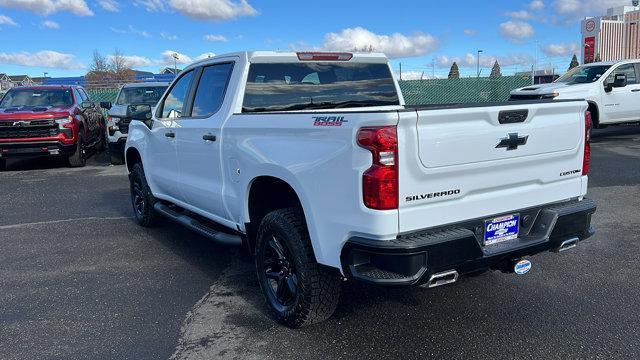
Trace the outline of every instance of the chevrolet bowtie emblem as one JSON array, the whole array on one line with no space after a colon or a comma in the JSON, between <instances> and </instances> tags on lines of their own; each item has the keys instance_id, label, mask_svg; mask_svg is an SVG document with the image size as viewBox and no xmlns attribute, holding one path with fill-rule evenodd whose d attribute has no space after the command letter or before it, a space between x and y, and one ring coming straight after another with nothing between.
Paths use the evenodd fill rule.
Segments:
<instances>
[{"instance_id":1,"label":"chevrolet bowtie emblem","mask_svg":"<svg viewBox=\"0 0 640 360\"><path fill-rule=\"evenodd\" d=\"M510 150L516 150L518 147L526 144L529 136L519 136L518 133L509 133L507 137L501 139L499 143L494 148L505 148L509 151Z\"/></svg>"}]
</instances>

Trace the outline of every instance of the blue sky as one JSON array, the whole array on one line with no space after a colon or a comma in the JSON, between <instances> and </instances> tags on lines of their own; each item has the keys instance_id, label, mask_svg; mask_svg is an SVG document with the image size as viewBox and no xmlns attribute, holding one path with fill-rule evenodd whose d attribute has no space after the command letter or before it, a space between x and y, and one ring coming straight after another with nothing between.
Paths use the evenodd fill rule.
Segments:
<instances>
[{"instance_id":1,"label":"blue sky","mask_svg":"<svg viewBox=\"0 0 640 360\"><path fill-rule=\"evenodd\" d=\"M450 1L370 1L205 0L0 0L0 72L41 76L45 71L51 76L72 76L85 74L94 49L108 56L117 48L138 69L156 71L165 66L174 66L169 53L181 54L179 67L209 53L219 54L239 50L265 50L314 49L333 50L372 47L389 55L396 70L401 62L405 77L435 74L441 76L447 73L452 61L457 61L466 75L475 74L476 50L482 49L481 63L485 74L494 60L498 59L506 73L530 68L535 58L539 68L552 67L564 70L569 63L571 55L579 49L579 21L582 17L602 15L608 7L627 4L632 0L509 0L487 1L468 0Z\"/></svg>"}]
</instances>

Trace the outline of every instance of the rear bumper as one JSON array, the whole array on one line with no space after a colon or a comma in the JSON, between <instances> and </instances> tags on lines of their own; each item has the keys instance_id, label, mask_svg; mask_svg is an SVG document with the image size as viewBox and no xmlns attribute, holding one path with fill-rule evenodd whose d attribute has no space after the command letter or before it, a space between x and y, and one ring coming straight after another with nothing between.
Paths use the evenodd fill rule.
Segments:
<instances>
[{"instance_id":1,"label":"rear bumper","mask_svg":"<svg viewBox=\"0 0 640 360\"><path fill-rule=\"evenodd\" d=\"M512 212L521 214L520 237L514 240L489 246L482 246L485 219L478 219L402 235L393 240L385 241L354 237L348 240L341 253L341 260L343 272L348 278L380 285L418 285L426 283L432 275L450 271L454 271L461 275L477 273L490 269L510 271L514 260L549 250L559 250L566 241L581 241L593 235L594 231L591 227L591 216L596 210L596 203L589 199L583 199L529 209L516 210ZM485 217L492 218L505 214L496 214Z\"/></svg>"},{"instance_id":2,"label":"rear bumper","mask_svg":"<svg viewBox=\"0 0 640 360\"><path fill-rule=\"evenodd\" d=\"M42 156L69 156L76 152L76 145L74 144L67 145L57 141L35 141L33 142L26 142L0 143L0 157L3 158L27 157Z\"/></svg>"}]
</instances>

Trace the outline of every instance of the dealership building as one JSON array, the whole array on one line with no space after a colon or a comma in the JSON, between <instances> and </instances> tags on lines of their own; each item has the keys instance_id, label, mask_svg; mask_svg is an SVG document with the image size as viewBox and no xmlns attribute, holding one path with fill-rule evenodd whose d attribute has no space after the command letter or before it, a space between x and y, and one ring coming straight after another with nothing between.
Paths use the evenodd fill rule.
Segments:
<instances>
[{"instance_id":1,"label":"dealership building","mask_svg":"<svg viewBox=\"0 0 640 360\"><path fill-rule=\"evenodd\" d=\"M593 62L598 57L603 61L619 60L636 58L640 58L640 7L637 0L634 0L630 6L621 6L608 9L607 14L603 16L586 18L581 22L582 46L582 63L588 63Z\"/></svg>"}]
</instances>

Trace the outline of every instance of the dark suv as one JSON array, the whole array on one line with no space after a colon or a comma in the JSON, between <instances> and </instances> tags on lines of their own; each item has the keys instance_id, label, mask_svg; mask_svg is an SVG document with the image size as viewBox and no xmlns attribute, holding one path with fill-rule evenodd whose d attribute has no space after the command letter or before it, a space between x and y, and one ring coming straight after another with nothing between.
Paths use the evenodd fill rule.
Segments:
<instances>
[{"instance_id":1,"label":"dark suv","mask_svg":"<svg viewBox=\"0 0 640 360\"><path fill-rule=\"evenodd\" d=\"M86 155L89 150L102 150L105 146L105 122L100 107L90 100L85 90L79 86L31 86L11 88L0 100L0 170L6 168L6 159L17 157L56 156L66 157L71 167L83 167L86 162Z\"/></svg>"}]
</instances>

